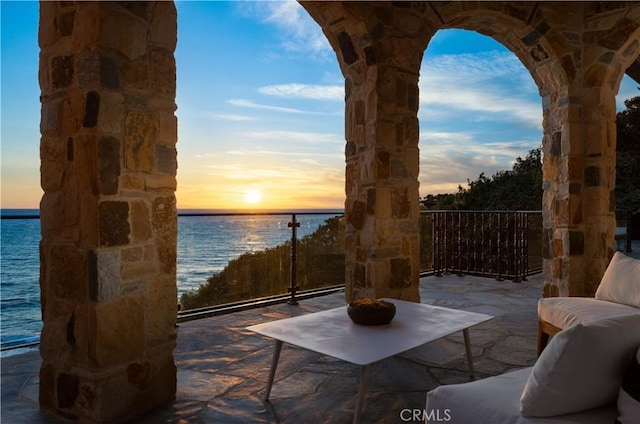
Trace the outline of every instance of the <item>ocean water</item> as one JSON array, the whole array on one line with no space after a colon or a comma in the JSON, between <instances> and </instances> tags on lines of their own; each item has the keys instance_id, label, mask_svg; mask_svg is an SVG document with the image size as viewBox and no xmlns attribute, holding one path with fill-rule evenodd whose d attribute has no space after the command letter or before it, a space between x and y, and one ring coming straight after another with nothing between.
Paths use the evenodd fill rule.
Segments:
<instances>
[{"instance_id":1,"label":"ocean water","mask_svg":"<svg viewBox=\"0 0 640 424\"><path fill-rule=\"evenodd\" d=\"M205 216L178 216L177 274L178 299L183 292L195 289L213 274L222 270L229 261L245 253L258 251L281 244L291 239L291 230L288 225L292 218L290 214L277 215L227 215ZM17 336L38 336L42 326L40 309L39 258L40 224L39 219L2 219L0 223L1 242L0 269L0 337L5 341ZM297 214L296 219L300 224L297 233L298 239L313 232L327 219L337 214L321 214L319 210L317 214ZM37 215L38 210L2 210L2 214Z\"/></svg>"},{"instance_id":2,"label":"ocean water","mask_svg":"<svg viewBox=\"0 0 640 424\"><path fill-rule=\"evenodd\" d=\"M40 223L38 219L2 219L0 223L1 242L0 247L0 334L4 340L6 336L21 335L38 335L42 325L40 311L39 269L39 257Z\"/></svg>"}]
</instances>

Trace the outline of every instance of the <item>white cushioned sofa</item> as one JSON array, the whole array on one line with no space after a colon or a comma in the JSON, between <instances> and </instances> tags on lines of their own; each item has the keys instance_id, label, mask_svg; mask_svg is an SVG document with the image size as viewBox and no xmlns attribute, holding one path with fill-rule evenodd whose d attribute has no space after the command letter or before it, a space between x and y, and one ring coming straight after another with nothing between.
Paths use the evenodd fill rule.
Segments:
<instances>
[{"instance_id":1,"label":"white cushioned sofa","mask_svg":"<svg viewBox=\"0 0 640 424\"><path fill-rule=\"evenodd\" d=\"M467 383L441 386L428 393L425 415L427 423L445 422L456 424L538 424L546 423L563 424L616 424L640 424L640 261L617 252L607 269L594 299L580 298L557 298L549 303L554 307L545 310L543 317L559 329L540 355L534 366ZM579 299L576 303L569 299Z\"/></svg>"},{"instance_id":2,"label":"white cushioned sofa","mask_svg":"<svg viewBox=\"0 0 640 424\"><path fill-rule=\"evenodd\" d=\"M545 423L562 424L614 424L618 418L621 424L637 424L640 419L640 392L624 397L622 383L626 375L640 359L640 314L603 319L573 326L560 332L554 337L533 366L480 380L459 384L440 386L427 394L426 413L427 423L446 422L453 424L541 424ZM628 378L640 382L639 374Z\"/></svg>"},{"instance_id":3,"label":"white cushioned sofa","mask_svg":"<svg viewBox=\"0 0 640 424\"><path fill-rule=\"evenodd\" d=\"M548 342L549 337L568 327L597 319L640 313L640 260L627 256L620 252L615 252L602 278L594 298L578 297L552 297L540 299L538 303L538 353L540 354Z\"/></svg>"}]
</instances>

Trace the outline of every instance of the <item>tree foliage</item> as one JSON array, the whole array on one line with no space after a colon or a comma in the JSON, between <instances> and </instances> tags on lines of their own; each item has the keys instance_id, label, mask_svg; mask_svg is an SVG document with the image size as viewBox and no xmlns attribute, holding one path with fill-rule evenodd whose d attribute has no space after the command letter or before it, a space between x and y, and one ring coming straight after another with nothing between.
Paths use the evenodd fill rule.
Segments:
<instances>
[{"instance_id":1,"label":"tree foliage","mask_svg":"<svg viewBox=\"0 0 640 424\"><path fill-rule=\"evenodd\" d=\"M429 195L422 199L422 204L426 209L435 210L540 210L542 203L542 173L541 152L539 148L530 151L524 159L518 157L511 171L500 171L489 178L482 172L476 181L467 181L467 188L458 187L458 192L453 194Z\"/></svg>"},{"instance_id":2,"label":"tree foliage","mask_svg":"<svg viewBox=\"0 0 640 424\"><path fill-rule=\"evenodd\" d=\"M617 143L616 150L619 152L633 152L640 155L640 95L626 100L624 102L626 110L617 113L616 121L617 131Z\"/></svg>"},{"instance_id":3,"label":"tree foliage","mask_svg":"<svg viewBox=\"0 0 640 424\"><path fill-rule=\"evenodd\" d=\"M624 101L627 110L618 112L616 122L617 127L616 164L616 186L615 190L616 200L616 209L628 210L636 214L640 213L640 95Z\"/></svg>"},{"instance_id":4,"label":"tree foliage","mask_svg":"<svg viewBox=\"0 0 640 424\"><path fill-rule=\"evenodd\" d=\"M457 194L428 195L421 200L422 206L430 210L539 210L542 204L542 172L541 149L533 149L524 159L517 158L512 170L499 172L490 177L480 174L477 180L467 182L466 189L459 185ZM627 108L617 114L616 175L615 193L616 197L616 209L629 211L637 216L640 212L640 95L624 101Z\"/></svg>"}]
</instances>

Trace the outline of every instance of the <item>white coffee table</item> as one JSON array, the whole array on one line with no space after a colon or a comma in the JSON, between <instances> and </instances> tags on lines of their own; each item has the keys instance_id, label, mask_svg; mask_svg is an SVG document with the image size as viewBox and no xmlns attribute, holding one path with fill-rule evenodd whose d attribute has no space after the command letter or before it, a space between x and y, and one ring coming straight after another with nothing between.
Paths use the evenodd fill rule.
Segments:
<instances>
[{"instance_id":1,"label":"white coffee table","mask_svg":"<svg viewBox=\"0 0 640 424\"><path fill-rule=\"evenodd\" d=\"M353 423L359 423L361 415L370 365L376 362L462 330L463 334L470 378L474 379L472 358L468 328L494 318L489 315L393 299L383 299L396 304L396 315L390 324L381 326L364 326L353 323L348 316L346 306L328 310L251 326L246 329L275 339L274 353L267 383L264 399L269 399L282 346L284 342L362 366L358 398Z\"/></svg>"}]
</instances>

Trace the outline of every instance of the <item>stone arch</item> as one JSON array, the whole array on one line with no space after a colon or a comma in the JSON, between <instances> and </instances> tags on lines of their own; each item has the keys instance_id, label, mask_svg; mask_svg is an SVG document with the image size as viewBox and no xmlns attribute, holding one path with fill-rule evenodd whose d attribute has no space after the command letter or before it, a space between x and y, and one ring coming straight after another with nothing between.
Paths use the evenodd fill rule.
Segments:
<instances>
[{"instance_id":1,"label":"stone arch","mask_svg":"<svg viewBox=\"0 0 640 424\"><path fill-rule=\"evenodd\" d=\"M375 295L415 299L417 282L415 251L420 242L412 238L418 202L416 156L417 110L404 102L404 92L416 97L418 66L429 39L440 28L460 28L473 30L492 37L516 54L537 83L542 97L544 197L543 202L545 295L589 295L593 293L612 254L614 221L612 199L615 160L610 147L614 135L615 105L609 92L603 95L605 74L612 72L619 78L625 67L615 67L616 52L622 52L626 62L630 63L639 20L639 6L616 2L607 3L577 2L428 2L316 3L302 1L302 5L321 26L334 49L346 80L346 122L345 126L347 171L345 212L350 226L347 233L347 297ZM394 161L402 162L407 173L400 179L386 171ZM399 217L394 206L399 201L408 204L407 213ZM388 146L389 139L404 147ZM401 228L396 224L407 218Z\"/></svg>"},{"instance_id":2,"label":"stone arch","mask_svg":"<svg viewBox=\"0 0 640 424\"><path fill-rule=\"evenodd\" d=\"M615 28L595 29L586 37L588 42L592 44L592 48L599 53L598 64L587 76L589 85L602 87L603 90L609 90L616 94L626 70L640 57L640 17L636 16L634 18L628 17L622 18ZM595 52L590 53L595 56Z\"/></svg>"},{"instance_id":3,"label":"stone arch","mask_svg":"<svg viewBox=\"0 0 640 424\"><path fill-rule=\"evenodd\" d=\"M507 5L503 3L489 4L485 3L457 4L453 5L434 3L432 7L441 19L443 28L453 28L471 30L490 37L499 42L511 51L520 61L527 70L536 84L541 98L541 119L543 130L542 146L543 156L544 203L549 207L542 205L545 231L553 233L557 237L567 237L562 231L558 235L558 227L567 226L566 216L552 213L558 203L558 194L562 185L558 177L558 171L563 166L558 157L560 153L563 126L566 120L563 104L568 103L572 81L576 78L577 67L570 52L577 50L568 45L568 41L547 23L548 17L558 12L543 4L528 2ZM562 293L568 296L567 283L561 279L568 273L555 272L557 280L553 281L552 272L547 272L546 289L551 289L556 294ZM558 260L545 255L545 265L547 270L552 267L551 263L554 259L557 265ZM553 246L553 236L547 236L547 246ZM556 251L554 256L564 256L567 251ZM582 287L573 290L572 294L582 294ZM574 272L577 281L583 277ZM557 290L559 285L565 290Z\"/></svg>"},{"instance_id":4,"label":"stone arch","mask_svg":"<svg viewBox=\"0 0 640 424\"><path fill-rule=\"evenodd\" d=\"M435 4L434 8L443 19L443 28L456 28L472 30L491 37L502 44L518 57L537 85L541 98L541 118L543 130L542 140L544 193L543 202L543 222L546 236L545 243L546 294L570 294L566 278L568 274L563 267L567 262L569 242L567 242L568 208L563 198L569 195L562 189L568 187L566 175L558 175L563 167L562 152L563 126L566 122L566 105L571 97L571 84L576 77L577 67L571 53L578 49L569 45L568 41L547 23L549 15L553 16L555 10L543 4L523 2L509 5L461 4L456 7ZM572 294L583 294L582 287L572 289ZM575 281L583 282L583 277L575 271ZM560 203L563 207L562 211L556 212ZM553 242L558 239L566 243ZM555 247L556 251L548 252Z\"/></svg>"},{"instance_id":5,"label":"stone arch","mask_svg":"<svg viewBox=\"0 0 640 424\"><path fill-rule=\"evenodd\" d=\"M554 31L550 29L543 33L533 25L532 21L539 10L533 7L531 11L526 11L526 15L531 15L526 20L522 19L524 11L520 14L508 14L501 10L464 10L457 14L452 16L450 21L443 24L442 29L462 29L474 31L492 38L510 50L520 61L528 71L541 92L556 87L565 85L568 78L566 71L562 66L553 65L556 72L545 72L540 68L553 66L548 62L556 62L561 55L554 46L550 44L548 38L554 36Z\"/></svg>"}]
</instances>

